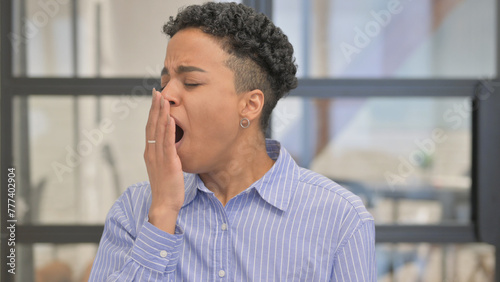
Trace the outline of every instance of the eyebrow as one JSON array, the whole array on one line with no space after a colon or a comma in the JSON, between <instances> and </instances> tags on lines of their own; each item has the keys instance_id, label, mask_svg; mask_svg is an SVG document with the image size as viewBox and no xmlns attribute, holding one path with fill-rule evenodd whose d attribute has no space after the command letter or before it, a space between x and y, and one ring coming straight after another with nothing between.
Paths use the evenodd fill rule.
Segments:
<instances>
[{"instance_id":1,"label":"eyebrow","mask_svg":"<svg viewBox=\"0 0 500 282\"><path fill-rule=\"evenodd\" d=\"M200 68L193 66L179 66L176 71L178 73L195 72L206 72L206 71ZM167 68L165 67L164 66L161 72L161 76L165 75L169 75L169 72Z\"/></svg>"}]
</instances>

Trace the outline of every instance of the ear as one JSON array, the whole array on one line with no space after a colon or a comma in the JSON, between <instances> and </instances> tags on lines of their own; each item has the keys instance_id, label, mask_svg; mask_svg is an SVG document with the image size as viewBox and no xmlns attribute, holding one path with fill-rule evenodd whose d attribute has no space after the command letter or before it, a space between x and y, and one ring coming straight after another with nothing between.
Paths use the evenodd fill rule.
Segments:
<instances>
[{"instance_id":1,"label":"ear","mask_svg":"<svg viewBox=\"0 0 500 282\"><path fill-rule=\"evenodd\" d=\"M265 99L264 94L260 89L256 89L251 91L240 94L239 111L241 117L246 117L252 122L259 119L263 108Z\"/></svg>"}]
</instances>

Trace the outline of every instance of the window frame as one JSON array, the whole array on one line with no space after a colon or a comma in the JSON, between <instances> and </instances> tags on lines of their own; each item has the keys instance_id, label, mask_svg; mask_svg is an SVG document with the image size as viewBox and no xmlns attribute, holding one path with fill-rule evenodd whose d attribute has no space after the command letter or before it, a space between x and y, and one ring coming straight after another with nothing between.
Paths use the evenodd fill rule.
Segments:
<instances>
[{"instance_id":1,"label":"window frame","mask_svg":"<svg viewBox=\"0 0 500 282\"><path fill-rule=\"evenodd\" d=\"M471 203L472 217L469 224L433 225L376 225L376 243L415 243L419 242L436 243L466 243L485 242L496 246L496 257L500 259L500 228L498 216L500 212L500 189L494 189L500 182L500 174L497 170L500 166L500 128L496 121L500 121L500 82L498 74L500 70L500 4L497 4L496 16L497 68L497 77L487 83L494 90L486 101L481 99L478 93L483 93L485 84L478 80L444 79L299 79L299 87L291 92L289 96L330 98L335 97L403 97L418 96L441 97L470 97L478 109L472 112L472 170ZM96 95L121 95L132 92L134 87L143 83L143 78L37 78L13 77L11 41L8 36L13 29L13 21L12 10L14 1L0 1L1 23L1 78L0 82L1 114L1 197L1 213L2 227L7 221L7 185L6 172L13 164L13 98L41 95ZM16 244L51 243L98 243L103 229L103 225L16 225ZM244 0L243 3L267 15L272 15L272 0ZM2 263L0 281L12 281L13 277L7 271L7 264ZM2 243L6 244L6 239L10 235L5 227L1 229ZM8 248L4 245L1 249L2 261L8 254ZM77 0L72 0L73 14L76 15ZM77 21L72 20L72 30L76 32ZM500 260L496 259L497 274L500 270ZM496 274L496 281L500 282L500 275ZM25 183L29 183L29 179L24 179Z\"/></svg>"}]
</instances>

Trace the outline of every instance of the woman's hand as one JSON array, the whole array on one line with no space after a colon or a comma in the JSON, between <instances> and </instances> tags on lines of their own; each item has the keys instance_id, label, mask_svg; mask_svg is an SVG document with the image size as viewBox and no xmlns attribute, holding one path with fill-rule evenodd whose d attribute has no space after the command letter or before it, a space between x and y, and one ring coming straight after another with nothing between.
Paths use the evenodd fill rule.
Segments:
<instances>
[{"instance_id":1,"label":"woman's hand","mask_svg":"<svg viewBox=\"0 0 500 282\"><path fill-rule=\"evenodd\" d=\"M181 162L177 153L175 142L175 123L174 119L170 117L170 103L162 97L160 92L153 89L153 96L152 103L146 128L146 145L144 156L152 192L152 201L149 213L149 222L164 231L174 234L177 217L180 209L184 201L184 180ZM155 143L147 142L155 139Z\"/></svg>"}]
</instances>

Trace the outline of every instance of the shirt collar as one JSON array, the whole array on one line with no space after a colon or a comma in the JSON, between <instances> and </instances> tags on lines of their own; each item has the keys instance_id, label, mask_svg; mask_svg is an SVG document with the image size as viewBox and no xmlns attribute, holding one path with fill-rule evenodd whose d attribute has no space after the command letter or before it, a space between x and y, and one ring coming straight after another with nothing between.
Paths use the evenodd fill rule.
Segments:
<instances>
[{"instance_id":1,"label":"shirt collar","mask_svg":"<svg viewBox=\"0 0 500 282\"><path fill-rule=\"evenodd\" d=\"M276 161L272 168L260 179L252 185L257 190L259 194L266 202L283 211L286 211L291 197L297 185L299 177L299 168L298 166L290 155L281 145L278 141L267 139L266 144L267 153L272 159Z\"/></svg>"},{"instance_id":2,"label":"shirt collar","mask_svg":"<svg viewBox=\"0 0 500 282\"><path fill-rule=\"evenodd\" d=\"M266 139L266 147L267 153L275 162L271 169L260 179L251 185L248 189L255 189L259 194L263 200L282 211L286 211L291 197L299 179L299 168L289 153L281 145L277 140ZM199 190L206 193L213 193L207 189L198 175L188 175L185 179L185 185L186 189L183 207L187 205L194 200Z\"/></svg>"}]
</instances>

